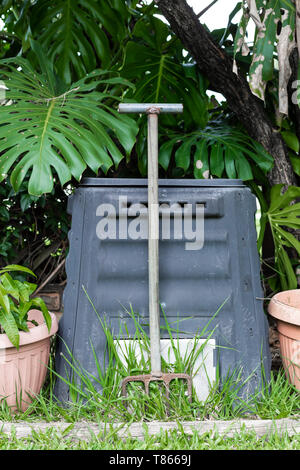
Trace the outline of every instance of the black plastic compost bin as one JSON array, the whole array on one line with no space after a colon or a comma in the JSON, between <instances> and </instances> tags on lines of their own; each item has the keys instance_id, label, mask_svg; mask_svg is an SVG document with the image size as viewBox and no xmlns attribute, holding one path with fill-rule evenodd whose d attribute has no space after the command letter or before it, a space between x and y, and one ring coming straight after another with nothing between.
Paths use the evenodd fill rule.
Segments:
<instances>
[{"instance_id":1,"label":"black plastic compost bin","mask_svg":"<svg viewBox=\"0 0 300 470\"><path fill-rule=\"evenodd\" d=\"M201 207L204 212L204 238L202 247L199 241L199 249L187 249L185 233L180 240L175 232L176 214L170 211L170 239L160 239L160 300L169 323L181 320L179 337L191 338L205 326L223 303L227 300L210 324L209 330L215 329L213 334L218 348L218 358L221 377L225 377L228 372L241 368L243 378L251 377L240 393L245 398L261 385L262 366L267 380L270 372L270 362L267 320L263 310L259 258L257 252L255 222L256 201L250 190L239 180L207 180L159 180L159 203L172 207L182 208L187 204L191 204L192 222L196 225L196 207ZM106 339L96 314L82 287L84 287L100 317L105 318L115 335L119 334L121 324L126 324L129 335L133 335L135 330L134 323L126 311L131 305L143 325L148 323L148 294L147 241L142 235L140 239L129 238L125 232L134 219L134 204L147 205L147 179L114 179L86 178L70 199L68 209L72 216L72 225L69 235L70 249L66 264L67 284L64 294L64 311L59 327L59 336L56 360L56 371L65 378L71 371L61 353L69 357L66 346L85 370L96 376L97 371L91 343L101 364L105 355ZM107 239L99 239L100 222L107 215L105 209L113 206L116 219L115 233ZM69 401L69 389L62 379L57 379L55 393L58 400ZM168 334L162 329L161 338L167 338Z\"/></svg>"}]
</instances>

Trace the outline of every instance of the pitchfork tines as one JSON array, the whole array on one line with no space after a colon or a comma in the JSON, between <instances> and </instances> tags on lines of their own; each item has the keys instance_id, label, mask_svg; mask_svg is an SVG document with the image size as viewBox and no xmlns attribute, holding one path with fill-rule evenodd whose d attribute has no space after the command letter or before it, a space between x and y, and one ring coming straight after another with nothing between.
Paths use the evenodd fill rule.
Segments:
<instances>
[{"instance_id":1,"label":"pitchfork tines","mask_svg":"<svg viewBox=\"0 0 300 470\"><path fill-rule=\"evenodd\" d=\"M151 374L146 374L131 376L126 377L122 382L122 394L125 398L127 395L127 384L130 382L140 382L144 383L145 387L145 393L149 395L149 388L150 382L155 381L160 381L164 384L166 391L166 395L167 401L169 401L170 395L170 382L177 379L182 379L187 381L187 390L190 403L192 400L192 383L191 376L187 374L183 373L165 373L157 374L149 373Z\"/></svg>"}]
</instances>

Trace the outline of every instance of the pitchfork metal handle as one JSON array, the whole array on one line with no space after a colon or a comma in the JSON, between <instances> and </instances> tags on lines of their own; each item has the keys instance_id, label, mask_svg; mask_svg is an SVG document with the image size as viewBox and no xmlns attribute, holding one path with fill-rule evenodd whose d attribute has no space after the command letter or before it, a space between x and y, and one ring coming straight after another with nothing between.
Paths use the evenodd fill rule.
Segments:
<instances>
[{"instance_id":1,"label":"pitchfork metal handle","mask_svg":"<svg viewBox=\"0 0 300 470\"><path fill-rule=\"evenodd\" d=\"M159 113L183 113L183 104L163 103L120 103L118 110L121 113L144 113L149 114L149 110L153 108L159 109Z\"/></svg>"},{"instance_id":2,"label":"pitchfork metal handle","mask_svg":"<svg viewBox=\"0 0 300 470\"><path fill-rule=\"evenodd\" d=\"M161 365L160 338L160 321L159 298L159 217L158 194L158 115L161 113L181 113L183 110L183 104L135 103L124 103L119 105L119 113L146 113L148 116L148 254L149 262L148 266L149 280L149 314L150 338L151 374L157 377L162 376Z\"/></svg>"}]
</instances>

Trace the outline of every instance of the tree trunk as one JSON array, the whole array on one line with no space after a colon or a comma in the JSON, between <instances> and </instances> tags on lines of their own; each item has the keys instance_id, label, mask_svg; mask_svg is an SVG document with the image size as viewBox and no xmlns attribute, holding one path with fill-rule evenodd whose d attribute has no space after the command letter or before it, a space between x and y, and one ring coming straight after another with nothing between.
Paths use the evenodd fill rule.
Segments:
<instances>
[{"instance_id":1,"label":"tree trunk","mask_svg":"<svg viewBox=\"0 0 300 470\"><path fill-rule=\"evenodd\" d=\"M295 132L300 143L300 108L298 104L296 99L293 99L297 93L297 87L294 86L298 79L298 74L299 56L298 49L296 46L291 53L289 58L289 62L292 70L292 73L288 84L289 104L289 114L294 124L295 128Z\"/></svg>"},{"instance_id":2,"label":"tree trunk","mask_svg":"<svg viewBox=\"0 0 300 470\"><path fill-rule=\"evenodd\" d=\"M226 53L213 39L209 32L202 25L191 7L183 0L155 0L162 13L169 22L172 29L184 46L193 56L200 70L208 79L214 89L224 95L230 108L236 115L251 137L259 142L274 157L274 166L268 177L271 185L282 183L286 185L296 185L297 183L284 141L268 117L264 109L263 102L253 95L246 79L234 73L232 59Z\"/></svg>"}]
</instances>

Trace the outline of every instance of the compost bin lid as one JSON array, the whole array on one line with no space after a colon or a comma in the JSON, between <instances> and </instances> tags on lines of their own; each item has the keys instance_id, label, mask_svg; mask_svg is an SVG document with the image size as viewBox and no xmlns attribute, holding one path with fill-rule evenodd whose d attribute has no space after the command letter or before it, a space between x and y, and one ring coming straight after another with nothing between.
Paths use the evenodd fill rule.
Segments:
<instances>
[{"instance_id":1,"label":"compost bin lid","mask_svg":"<svg viewBox=\"0 0 300 470\"><path fill-rule=\"evenodd\" d=\"M225 187L246 187L242 180L238 179L159 179L158 183L160 187ZM81 187L97 187L102 186L109 187L114 186L129 187L147 187L148 183L148 180L143 178L101 178L85 177L80 184Z\"/></svg>"}]
</instances>

